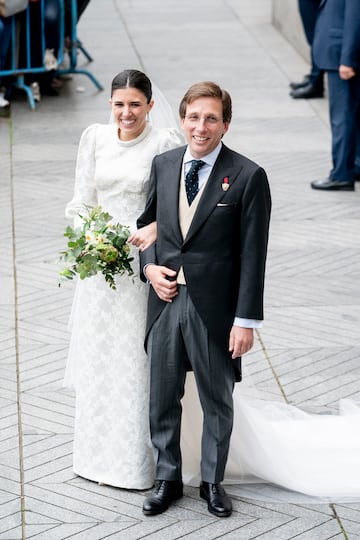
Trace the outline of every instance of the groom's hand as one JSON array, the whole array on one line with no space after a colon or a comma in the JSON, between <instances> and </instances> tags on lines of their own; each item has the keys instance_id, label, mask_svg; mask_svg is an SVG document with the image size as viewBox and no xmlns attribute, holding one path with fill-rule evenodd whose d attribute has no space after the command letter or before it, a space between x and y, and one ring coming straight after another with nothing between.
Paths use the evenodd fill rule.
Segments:
<instances>
[{"instance_id":1,"label":"groom's hand","mask_svg":"<svg viewBox=\"0 0 360 540\"><path fill-rule=\"evenodd\" d=\"M164 301L171 303L173 298L178 294L177 289L176 272L164 266L160 266L152 264L148 264L145 271L147 277L159 298Z\"/></svg>"},{"instance_id":2,"label":"groom's hand","mask_svg":"<svg viewBox=\"0 0 360 540\"><path fill-rule=\"evenodd\" d=\"M254 340L253 328L246 328L238 326L233 326L230 333L229 346L229 350L232 354L232 359L238 358L247 352L252 348Z\"/></svg>"}]
</instances>

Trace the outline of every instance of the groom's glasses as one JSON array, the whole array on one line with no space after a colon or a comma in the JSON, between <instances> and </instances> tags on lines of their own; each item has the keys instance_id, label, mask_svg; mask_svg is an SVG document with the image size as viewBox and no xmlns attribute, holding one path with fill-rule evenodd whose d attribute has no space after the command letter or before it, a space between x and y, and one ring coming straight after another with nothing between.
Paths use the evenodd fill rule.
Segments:
<instances>
[{"instance_id":1,"label":"groom's glasses","mask_svg":"<svg viewBox=\"0 0 360 540\"><path fill-rule=\"evenodd\" d=\"M201 120L203 120L205 124L214 125L215 125L221 121L221 119L213 115L204 116L202 117L196 114L192 114L190 115L186 115L185 117L188 121L190 123L194 125L198 124Z\"/></svg>"}]
</instances>

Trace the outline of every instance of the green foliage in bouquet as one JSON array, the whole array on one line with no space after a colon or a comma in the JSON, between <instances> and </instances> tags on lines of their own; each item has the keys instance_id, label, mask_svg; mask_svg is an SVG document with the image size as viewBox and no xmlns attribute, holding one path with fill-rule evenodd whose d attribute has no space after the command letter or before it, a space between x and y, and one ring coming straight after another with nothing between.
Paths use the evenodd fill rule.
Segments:
<instances>
[{"instance_id":1,"label":"green foliage in bouquet","mask_svg":"<svg viewBox=\"0 0 360 540\"><path fill-rule=\"evenodd\" d=\"M130 264L133 259L130 255L130 247L127 241L130 235L129 227L119 224L111 224L112 216L108 213L103 211L101 205L93 208L87 208L87 216L80 215L82 222L81 226L75 228L67 226L64 236L68 238L67 249L60 253L61 257L67 264L60 273L60 277L72 280L77 273L82 280L95 275L100 271L104 276L111 289L116 289L115 276L126 273L131 277L134 273Z\"/></svg>"}]
</instances>

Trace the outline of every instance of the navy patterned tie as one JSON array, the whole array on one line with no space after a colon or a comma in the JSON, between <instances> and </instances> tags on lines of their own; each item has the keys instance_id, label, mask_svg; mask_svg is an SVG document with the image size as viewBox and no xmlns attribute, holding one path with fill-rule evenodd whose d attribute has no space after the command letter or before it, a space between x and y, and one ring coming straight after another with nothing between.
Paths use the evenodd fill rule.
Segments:
<instances>
[{"instance_id":1,"label":"navy patterned tie","mask_svg":"<svg viewBox=\"0 0 360 540\"><path fill-rule=\"evenodd\" d=\"M206 163L201 160L192 160L191 167L189 171L186 175L185 182L186 192L189 205L192 203L199 189L198 183L199 181L198 176L198 172L201 167Z\"/></svg>"}]
</instances>

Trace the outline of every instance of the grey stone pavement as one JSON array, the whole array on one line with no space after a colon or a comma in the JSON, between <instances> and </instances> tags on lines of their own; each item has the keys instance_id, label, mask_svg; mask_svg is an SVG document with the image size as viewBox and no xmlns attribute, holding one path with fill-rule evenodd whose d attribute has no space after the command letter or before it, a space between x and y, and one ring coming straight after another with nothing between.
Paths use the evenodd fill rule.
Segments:
<instances>
[{"instance_id":1,"label":"grey stone pavement","mask_svg":"<svg viewBox=\"0 0 360 540\"><path fill-rule=\"evenodd\" d=\"M309 66L271 25L271 0L92 0L78 25L79 36L95 59L89 66L81 53L77 64L88 67L108 90L112 76L125 67L143 68L163 90L175 109L187 86L196 81L213 78L230 91L234 102L234 119L224 142L262 164L269 174L273 199L273 209L266 284L266 321L246 362L256 384L266 393L305 408L315 404L319 410L334 411L340 398L360 399L360 294L360 184L355 192L322 193L310 190L309 181L326 176L331 165L327 99L295 101L288 97L288 83L306 73ZM235 511L230 519L220 520L208 514L195 489L186 486L185 497L162 516L146 519L140 510L145 493L100 486L75 476L72 471L74 393L61 387L69 339L67 327L73 292L73 283L57 288L58 252L64 248L64 206L72 195L75 157L80 134L89 123L109 121L108 91L99 92L87 77L78 74L66 82L58 98L44 98L33 112L21 94L12 105L10 118L0 118L0 217L1 221L0 274L0 540L54 540L141 539L207 539L318 540L360 539L360 503L336 504L297 499L285 503L269 488L269 499L244 485L230 486Z\"/></svg>"}]
</instances>

